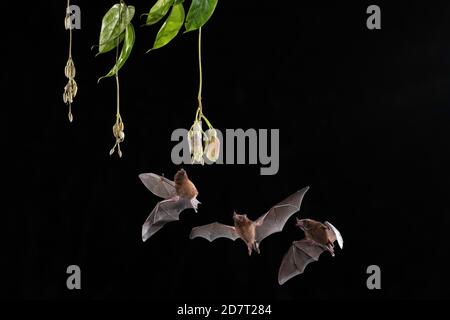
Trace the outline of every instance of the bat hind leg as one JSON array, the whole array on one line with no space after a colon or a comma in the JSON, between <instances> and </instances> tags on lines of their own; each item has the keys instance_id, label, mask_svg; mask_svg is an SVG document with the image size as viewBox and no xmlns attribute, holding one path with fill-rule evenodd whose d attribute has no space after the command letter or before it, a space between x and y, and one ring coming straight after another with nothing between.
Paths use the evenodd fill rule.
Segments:
<instances>
[{"instance_id":1,"label":"bat hind leg","mask_svg":"<svg viewBox=\"0 0 450 320\"><path fill-rule=\"evenodd\" d=\"M255 241L253 245L253 249L259 254L260 254L259 243Z\"/></svg>"},{"instance_id":2,"label":"bat hind leg","mask_svg":"<svg viewBox=\"0 0 450 320\"><path fill-rule=\"evenodd\" d=\"M252 245L251 244L247 244L248 254L250 256L251 256L253 249Z\"/></svg>"}]
</instances>

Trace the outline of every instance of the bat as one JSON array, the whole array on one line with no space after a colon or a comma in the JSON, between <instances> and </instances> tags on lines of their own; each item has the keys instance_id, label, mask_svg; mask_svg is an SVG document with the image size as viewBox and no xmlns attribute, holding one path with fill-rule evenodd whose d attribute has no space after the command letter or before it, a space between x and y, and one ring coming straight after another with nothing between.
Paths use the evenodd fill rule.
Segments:
<instances>
[{"instance_id":1,"label":"bat","mask_svg":"<svg viewBox=\"0 0 450 320\"><path fill-rule=\"evenodd\" d=\"M189 179L185 170L181 169L176 173L173 181L161 176L151 173L145 173L138 175L142 182L152 193L159 197L164 199L156 204L155 208L151 212L142 226L142 239L144 242L162 228L168 222L179 220L180 213L185 210L192 208L197 212L197 208L200 203L197 199L198 192L195 186Z\"/></svg>"},{"instance_id":2,"label":"bat","mask_svg":"<svg viewBox=\"0 0 450 320\"><path fill-rule=\"evenodd\" d=\"M209 224L193 228L191 231L190 238L203 237L211 242L220 237L231 239L233 241L239 238L243 240L247 246L248 254L250 256L253 250L260 254L259 245L261 241L270 235L277 232L281 232L288 219L295 213L299 211L304 194L308 191L309 187L305 187L271 208L268 212L261 216L255 221L250 220L245 214L241 214L233 213L234 226L231 226L216 222Z\"/></svg>"},{"instance_id":3,"label":"bat","mask_svg":"<svg viewBox=\"0 0 450 320\"><path fill-rule=\"evenodd\" d=\"M298 275L303 273L307 265L312 262L318 261L320 255L325 251L329 252L334 258L334 242L337 241L340 248L343 249L343 239L339 231L329 222L322 223L311 219L297 219L296 225L305 232L305 238L299 241L294 241L289 249L283 258L278 275L278 281L280 285L284 284L285 282Z\"/></svg>"}]
</instances>

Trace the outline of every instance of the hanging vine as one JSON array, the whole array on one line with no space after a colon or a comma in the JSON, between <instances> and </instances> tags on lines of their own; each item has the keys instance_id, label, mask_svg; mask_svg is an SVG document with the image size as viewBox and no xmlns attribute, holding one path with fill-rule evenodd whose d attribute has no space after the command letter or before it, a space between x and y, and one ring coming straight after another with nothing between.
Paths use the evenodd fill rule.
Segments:
<instances>
[{"instance_id":1,"label":"hanging vine","mask_svg":"<svg viewBox=\"0 0 450 320\"><path fill-rule=\"evenodd\" d=\"M67 3L65 20L64 21L65 29L69 31L69 41L68 60L65 67L64 72L67 79L68 77L68 82L64 88L63 99L64 103L68 106L68 118L71 123L73 121L72 108L72 104L78 90L77 84L75 80L76 69L72 57L72 30L73 28L71 18L70 0L68 0Z\"/></svg>"},{"instance_id":2,"label":"hanging vine","mask_svg":"<svg viewBox=\"0 0 450 320\"><path fill-rule=\"evenodd\" d=\"M168 14L171 7L172 9L158 32L152 48L149 51L163 47L176 37L184 22L186 32L198 30L198 52L199 74L199 88L197 98L198 104L193 125L188 132L188 138L190 150L192 157L192 163L204 163L204 155L209 160L213 162L218 160L220 149L220 141L217 137L217 133L213 126L203 113L202 95L203 81L202 56L202 28L211 17L219 0L192 0L187 16L185 18L185 11L183 5L184 0L158 0L148 13L145 25L149 26L158 22ZM202 126L203 119L208 126L208 130L204 132Z\"/></svg>"},{"instance_id":3,"label":"hanging vine","mask_svg":"<svg viewBox=\"0 0 450 320\"><path fill-rule=\"evenodd\" d=\"M120 1L120 3L113 5L105 15L102 20L102 24L99 41L99 51L97 55L105 53L110 51L116 48L115 57L115 64L109 72L98 80L109 77L115 77L116 87L116 119L112 129L115 140L115 144L110 151L111 156L117 148L118 157L122 157L122 151L120 145L125 140L124 125L120 111L120 92L119 71L123 66L130 55L135 41L135 32L131 21L135 13L135 6L127 6L124 1ZM121 42L123 46L119 49Z\"/></svg>"},{"instance_id":4,"label":"hanging vine","mask_svg":"<svg viewBox=\"0 0 450 320\"><path fill-rule=\"evenodd\" d=\"M209 120L205 117L202 99L203 78L202 57L202 28L211 17L219 0L192 0L186 16L183 4L185 0L158 0L148 13L145 25L149 26L154 24L166 17L156 36L153 46L149 51L161 48L166 45L176 37L184 24L186 32L198 30L198 44L199 86L197 97L197 107L193 124L190 128L187 135L190 151L192 158L192 163L204 163L204 157L213 162L218 159L220 150L220 141L214 128ZM115 140L114 144L110 151L111 156L117 151L119 158L123 156L121 145L125 140L124 122L121 114L120 103L120 89L119 72L129 57L135 42L135 32L131 21L135 13L135 6L128 6L121 0L112 6L103 17L100 33L97 56L115 50L115 64L106 75L100 77L98 81L104 78L114 77L116 85L116 107L115 122L112 129ZM69 80L64 89L64 101L69 107L68 118L72 122L73 118L71 105L78 89L75 80L75 68L72 58L72 29L70 15L70 0L68 0L65 21L65 26L69 31L69 57L65 69L65 75ZM207 131L203 131L202 125L203 120L208 127Z\"/></svg>"}]
</instances>

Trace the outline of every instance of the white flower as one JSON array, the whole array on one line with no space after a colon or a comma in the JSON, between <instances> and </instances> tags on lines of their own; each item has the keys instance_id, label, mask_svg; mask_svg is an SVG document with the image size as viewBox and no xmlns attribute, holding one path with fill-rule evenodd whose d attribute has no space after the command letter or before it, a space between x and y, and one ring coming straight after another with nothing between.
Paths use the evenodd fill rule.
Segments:
<instances>
[{"instance_id":1,"label":"white flower","mask_svg":"<svg viewBox=\"0 0 450 320\"><path fill-rule=\"evenodd\" d=\"M192 129L192 163L199 163L203 165L204 163L203 154L202 133L202 125L201 121L196 121Z\"/></svg>"},{"instance_id":2,"label":"white flower","mask_svg":"<svg viewBox=\"0 0 450 320\"><path fill-rule=\"evenodd\" d=\"M213 162L217 161L219 157L220 151L220 141L217 136L217 133L215 129L208 129L206 133L206 140L204 152L207 158L208 159Z\"/></svg>"},{"instance_id":3,"label":"white flower","mask_svg":"<svg viewBox=\"0 0 450 320\"><path fill-rule=\"evenodd\" d=\"M189 154L192 155L193 151L193 133L191 129L189 132L188 130L188 142L189 150Z\"/></svg>"}]
</instances>

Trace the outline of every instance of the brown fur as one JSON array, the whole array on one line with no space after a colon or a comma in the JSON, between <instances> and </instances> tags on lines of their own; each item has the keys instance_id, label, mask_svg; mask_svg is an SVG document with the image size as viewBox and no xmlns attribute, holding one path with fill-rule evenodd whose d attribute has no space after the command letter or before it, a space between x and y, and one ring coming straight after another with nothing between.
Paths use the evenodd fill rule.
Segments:
<instances>
[{"instance_id":1,"label":"brown fur","mask_svg":"<svg viewBox=\"0 0 450 320\"><path fill-rule=\"evenodd\" d=\"M174 179L176 192L179 197L187 199L192 199L197 197L198 196L198 192L195 186L189 179L185 170L181 168L175 175Z\"/></svg>"},{"instance_id":2,"label":"brown fur","mask_svg":"<svg viewBox=\"0 0 450 320\"><path fill-rule=\"evenodd\" d=\"M256 233L255 230L255 225L253 221L249 219L246 215L240 215L236 214L233 216L234 224L236 231L241 238L247 244L248 250L249 255L251 255L253 249L259 253L259 250L255 240Z\"/></svg>"},{"instance_id":3,"label":"brown fur","mask_svg":"<svg viewBox=\"0 0 450 320\"><path fill-rule=\"evenodd\" d=\"M306 239L310 239L323 246L326 247L329 252L334 255L333 247L334 247L333 243L336 239L332 235L328 227L320 222L310 219L303 219L297 221L297 225L304 231Z\"/></svg>"},{"instance_id":4,"label":"brown fur","mask_svg":"<svg viewBox=\"0 0 450 320\"><path fill-rule=\"evenodd\" d=\"M330 241L329 240L327 231L328 229L326 226L319 222L311 220L308 228L305 232L306 237L315 241L323 245L327 245Z\"/></svg>"}]
</instances>

